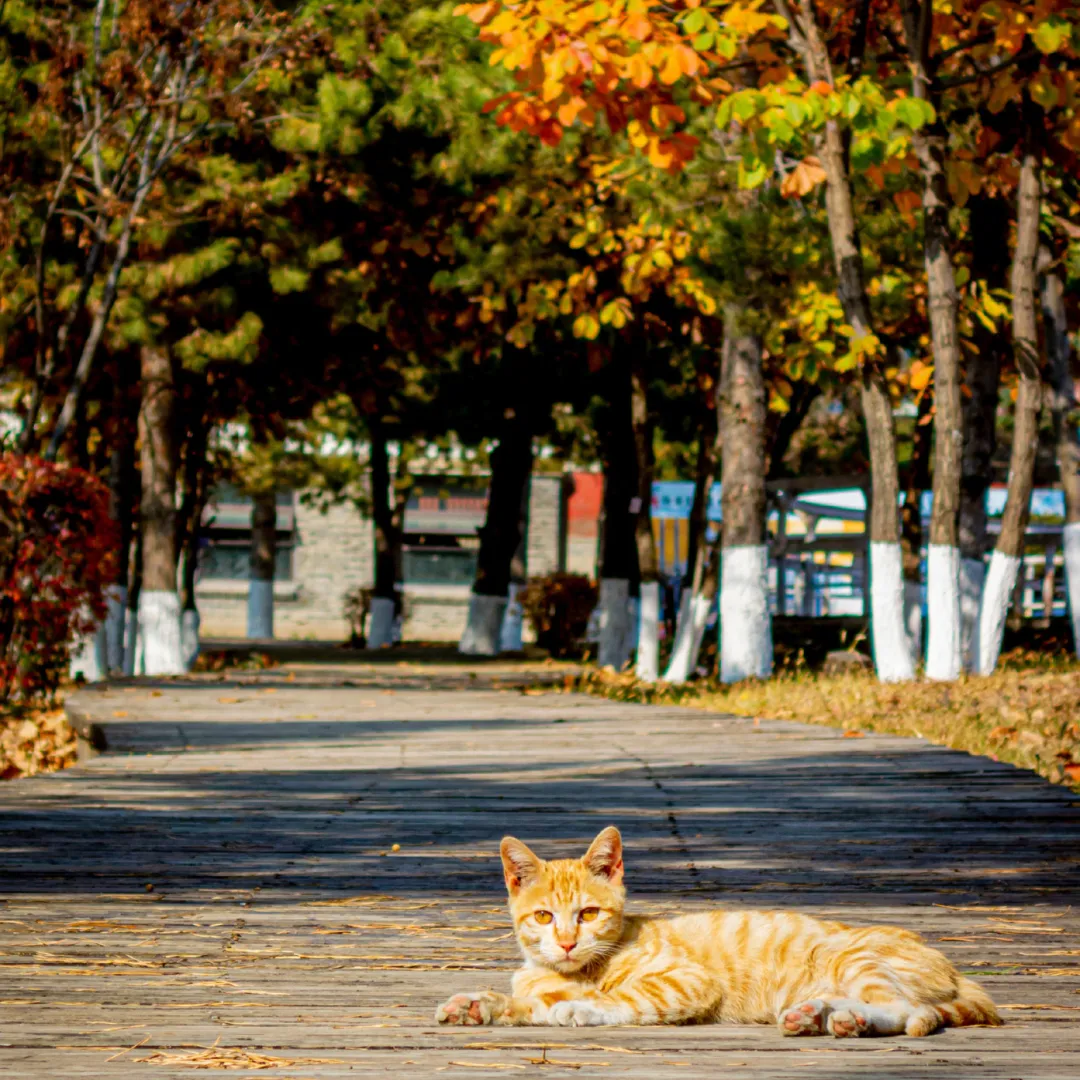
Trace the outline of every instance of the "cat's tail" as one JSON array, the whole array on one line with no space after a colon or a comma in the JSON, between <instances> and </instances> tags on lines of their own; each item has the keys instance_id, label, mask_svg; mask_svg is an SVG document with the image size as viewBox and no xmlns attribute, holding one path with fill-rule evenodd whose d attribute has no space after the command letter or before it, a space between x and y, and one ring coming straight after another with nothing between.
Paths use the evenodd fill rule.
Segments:
<instances>
[{"instance_id":1,"label":"cat's tail","mask_svg":"<svg viewBox=\"0 0 1080 1080\"><path fill-rule=\"evenodd\" d=\"M959 977L957 985L957 995L952 1001L935 1005L944 1025L955 1027L971 1025L981 1025L998 1026L1003 1022L993 1001L983 989L970 979Z\"/></svg>"}]
</instances>

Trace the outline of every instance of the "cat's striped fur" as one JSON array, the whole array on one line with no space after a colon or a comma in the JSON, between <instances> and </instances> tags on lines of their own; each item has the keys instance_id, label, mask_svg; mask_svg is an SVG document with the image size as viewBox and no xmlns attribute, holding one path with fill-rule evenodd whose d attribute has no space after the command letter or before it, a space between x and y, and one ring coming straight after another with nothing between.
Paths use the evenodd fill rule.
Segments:
<instances>
[{"instance_id":1,"label":"cat's striped fur","mask_svg":"<svg viewBox=\"0 0 1080 1080\"><path fill-rule=\"evenodd\" d=\"M913 932L886 926L859 928L789 912L708 912L661 920L624 915L622 842L617 828L603 829L581 860L541 861L524 843L507 836L501 850L515 931L527 964L513 976L511 996L492 991L456 995L438 1007L436 1020L448 1024L581 1025L727 1021L777 1024L781 1034L852 1036L875 1034L927 1035L944 1025L999 1024L1001 1019L988 995Z\"/></svg>"}]
</instances>

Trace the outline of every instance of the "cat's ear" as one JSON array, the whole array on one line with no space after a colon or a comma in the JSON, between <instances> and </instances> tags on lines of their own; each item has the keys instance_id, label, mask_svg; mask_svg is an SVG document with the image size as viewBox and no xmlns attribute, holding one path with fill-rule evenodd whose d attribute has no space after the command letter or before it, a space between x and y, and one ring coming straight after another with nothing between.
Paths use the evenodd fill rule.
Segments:
<instances>
[{"instance_id":1,"label":"cat's ear","mask_svg":"<svg viewBox=\"0 0 1080 1080\"><path fill-rule=\"evenodd\" d=\"M540 869L541 861L524 843L512 836L505 836L501 842L500 851L507 888L511 896L516 895L519 890L537 877Z\"/></svg>"},{"instance_id":2,"label":"cat's ear","mask_svg":"<svg viewBox=\"0 0 1080 1080\"><path fill-rule=\"evenodd\" d=\"M623 852L620 831L615 826L609 826L600 832L590 846L583 859L586 868L594 875L608 879L615 885L621 883L623 876Z\"/></svg>"}]
</instances>

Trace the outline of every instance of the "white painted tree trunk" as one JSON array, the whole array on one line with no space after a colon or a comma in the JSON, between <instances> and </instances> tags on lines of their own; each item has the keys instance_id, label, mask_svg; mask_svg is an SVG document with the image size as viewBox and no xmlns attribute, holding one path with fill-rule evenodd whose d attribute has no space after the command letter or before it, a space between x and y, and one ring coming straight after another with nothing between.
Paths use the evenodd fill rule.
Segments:
<instances>
[{"instance_id":1,"label":"white painted tree trunk","mask_svg":"<svg viewBox=\"0 0 1080 1080\"><path fill-rule=\"evenodd\" d=\"M138 612L129 606L124 613L124 643L123 674L130 677L134 675L138 668L138 659L141 645L139 631Z\"/></svg>"},{"instance_id":2,"label":"white painted tree trunk","mask_svg":"<svg viewBox=\"0 0 1080 1080\"><path fill-rule=\"evenodd\" d=\"M394 641L394 600L386 597L376 596L371 600L370 626L367 641L367 649L379 649L392 645Z\"/></svg>"},{"instance_id":3,"label":"white painted tree trunk","mask_svg":"<svg viewBox=\"0 0 1080 1080\"><path fill-rule=\"evenodd\" d=\"M630 616L629 593L629 579L601 578L598 607L600 612L599 621L598 666L602 668L610 667L620 672L629 659L632 649L632 639L633 627Z\"/></svg>"},{"instance_id":4,"label":"white painted tree trunk","mask_svg":"<svg viewBox=\"0 0 1080 1080\"><path fill-rule=\"evenodd\" d=\"M673 683L683 683L693 674L702 644L711 607L711 600L700 594L691 595L688 589L684 595L687 601L688 614L681 620L669 666L664 676L665 681Z\"/></svg>"},{"instance_id":5,"label":"white painted tree trunk","mask_svg":"<svg viewBox=\"0 0 1080 1080\"><path fill-rule=\"evenodd\" d=\"M128 593L126 587L115 584L107 588L107 611L105 623L107 667L109 671L122 672L125 665L125 635Z\"/></svg>"},{"instance_id":6,"label":"white painted tree trunk","mask_svg":"<svg viewBox=\"0 0 1080 1080\"><path fill-rule=\"evenodd\" d=\"M998 662L1011 597L1022 561L1020 557L1008 555L996 550L992 554L983 589L978 631L978 650L975 669L976 673L982 675L992 674Z\"/></svg>"},{"instance_id":7,"label":"white painted tree trunk","mask_svg":"<svg viewBox=\"0 0 1080 1080\"><path fill-rule=\"evenodd\" d=\"M908 646L913 668L917 667L922 658L923 624L923 587L919 582L904 580L904 622Z\"/></svg>"},{"instance_id":8,"label":"white painted tree trunk","mask_svg":"<svg viewBox=\"0 0 1080 1080\"><path fill-rule=\"evenodd\" d=\"M901 545L894 542L871 542L870 547L871 630L874 660L878 679L883 682L899 682L914 678L915 664L905 622L905 585L903 577Z\"/></svg>"},{"instance_id":9,"label":"white painted tree trunk","mask_svg":"<svg viewBox=\"0 0 1080 1080\"><path fill-rule=\"evenodd\" d=\"M72 652L69 669L72 679L80 674L86 682L95 682L104 680L108 675L107 640L105 628L102 623L93 633L77 642Z\"/></svg>"},{"instance_id":10,"label":"white painted tree trunk","mask_svg":"<svg viewBox=\"0 0 1080 1080\"><path fill-rule=\"evenodd\" d=\"M659 677L660 584L656 581L641 582L640 589L639 626L635 675L640 681L655 682Z\"/></svg>"},{"instance_id":11,"label":"white painted tree trunk","mask_svg":"<svg viewBox=\"0 0 1080 1080\"><path fill-rule=\"evenodd\" d=\"M1065 524L1063 531L1063 543L1068 609L1074 636L1074 649L1080 656L1080 522Z\"/></svg>"},{"instance_id":12,"label":"white painted tree trunk","mask_svg":"<svg viewBox=\"0 0 1080 1080\"><path fill-rule=\"evenodd\" d=\"M518 583L512 581L508 587L508 596L506 608L501 625L499 646L500 652L520 652L524 650L523 635L523 609L517 598L523 587Z\"/></svg>"},{"instance_id":13,"label":"white painted tree trunk","mask_svg":"<svg viewBox=\"0 0 1080 1080\"><path fill-rule=\"evenodd\" d=\"M502 623L508 599L504 596L491 596L472 593L470 599L467 624L459 645L459 652L464 655L491 656L498 656Z\"/></svg>"},{"instance_id":14,"label":"white painted tree trunk","mask_svg":"<svg viewBox=\"0 0 1080 1080\"><path fill-rule=\"evenodd\" d=\"M273 580L249 579L247 618L247 639L273 639L274 635L273 619L274 611Z\"/></svg>"},{"instance_id":15,"label":"white painted tree trunk","mask_svg":"<svg viewBox=\"0 0 1080 1080\"><path fill-rule=\"evenodd\" d=\"M182 611L181 618L181 640L182 656L185 670L191 671L200 652L200 633L201 619L198 610L193 608L189 608Z\"/></svg>"},{"instance_id":16,"label":"white painted tree trunk","mask_svg":"<svg viewBox=\"0 0 1080 1080\"><path fill-rule=\"evenodd\" d=\"M679 606L676 617L675 641L673 647L673 653L684 636L691 617L693 595L692 588L683 585L680 594Z\"/></svg>"},{"instance_id":17,"label":"white painted tree trunk","mask_svg":"<svg viewBox=\"0 0 1080 1080\"><path fill-rule=\"evenodd\" d=\"M954 681L960 676L962 669L960 603L960 552L958 547L942 544L932 544L928 546L927 567L927 599L928 635L925 671L929 679L939 681Z\"/></svg>"},{"instance_id":18,"label":"white painted tree trunk","mask_svg":"<svg viewBox=\"0 0 1080 1080\"><path fill-rule=\"evenodd\" d=\"M960 585L961 648L964 670L969 671L977 671L979 647L979 628L982 597L986 572L985 564L982 559L970 558L961 558L960 567Z\"/></svg>"},{"instance_id":19,"label":"white painted tree trunk","mask_svg":"<svg viewBox=\"0 0 1080 1080\"><path fill-rule=\"evenodd\" d=\"M141 663L137 662L138 673L149 675L176 675L185 673L181 631L181 617L179 597L175 592L143 589L140 593L138 617Z\"/></svg>"},{"instance_id":20,"label":"white painted tree trunk","mask_svg":"<svg viewBox=\"0 0 1080 1080\"><path fill-rule=\"evenodd\" d=\"M766 678L772 671L772 643L767 581L768 555L766 545L726 547L722 552L720 608L721 681L729 683L752 677Z\"/></svg>"}]
</instances>

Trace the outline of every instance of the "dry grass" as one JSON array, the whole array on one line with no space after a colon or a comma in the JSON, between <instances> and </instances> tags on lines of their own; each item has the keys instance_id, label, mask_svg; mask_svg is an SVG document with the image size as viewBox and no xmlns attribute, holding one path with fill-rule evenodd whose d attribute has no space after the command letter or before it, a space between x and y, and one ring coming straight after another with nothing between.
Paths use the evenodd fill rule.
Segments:
<instances>
[{"instance_id":1,"label":"dry grass","mask_svg":"<svg viewBox=\"0 0 1080 1080\"><path fill-rule=\"evenodd\" d=\"M864 672L830 675L797 670L781 673L767 681L752 680L727 687L711 680L682 686L638 683L632 676L590 670L578 678L575 689L619 700L687 706L736 715L789 720L830 726L854 732L870 731L924 738L934 743L1029 769L1050 781L1080 788L1080 663L1018 652L1007 656L1001 670L989 677L965 677L953 684L922 682L886 685Z\"/></svg>"},{"instance_id":2,"label":"dry grass","mask_svg":"<svg viewBox=\"0 0 1080 1080\"><path fill-rule=\"evenodd\" d=\"M10 712L0 711L0 779L10 779L55 771L73 764L77 758L77 737L62 708L46 709L22 709Z\"/></svg>"},{"instance_id":3,"label":"dry grass","mask_svg":"<svg viewBox=\"0 0 1080 1080\"><path fill-rule=\"evenodd\" d=\"M343 1064L342 1059L305 1057L287 1058L267 1055L239 1047L219 1047L216 1042L210 1046L189 1052L170 1052L158 1051L146 1057L133 1059L140 1063L199 1070L234 1070L257 1071L289 1067L331 1064Z\"/></svg>"}]
</instances>

